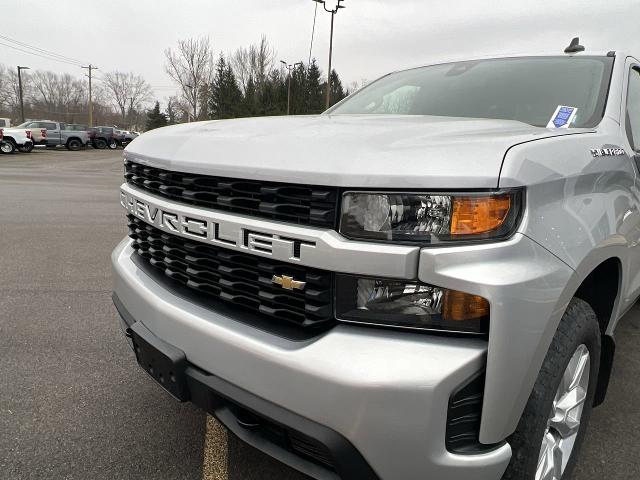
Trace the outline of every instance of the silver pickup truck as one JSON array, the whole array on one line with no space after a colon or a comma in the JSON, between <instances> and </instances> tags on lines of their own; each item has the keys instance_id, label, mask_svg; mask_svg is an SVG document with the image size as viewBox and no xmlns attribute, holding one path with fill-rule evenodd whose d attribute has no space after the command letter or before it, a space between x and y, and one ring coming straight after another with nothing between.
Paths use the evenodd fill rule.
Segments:
<instances>
[{"instance_id":1,"label":"silver pickup truck","mask_svg":"<svg viewBox=\"0 0 640 480\"><path fill-rule=\"evenodd\" d=\"M37 121L29 121L22 124L21 128L42 129L46 129L46 140L43 144L49 147L63 146L72 151L79 150L84 147L90 142L88 131L67 130L65 123L56 122L48 120L39 120Z\"/></svg>"},{"instance_id":2,"label":"silver pickup truck","mask_svg":"<svg viewBox=\"0 0 640 480\"><path fill-rule=\"evenodd\" d=\"M614 356L614 330L640 293L640 61L623 53L585 54L575 41L565 54L484 59L434 65L393 73L367 86L320 116L225 120L174 126L146 133L126 148L120 199L128 219L129 235L113 252L114 300L140 367L178 400L195 402L249 444L316 479L453 480L557 480L569 478L593 408L604 401Z\"/></svg>"}]
</instances>

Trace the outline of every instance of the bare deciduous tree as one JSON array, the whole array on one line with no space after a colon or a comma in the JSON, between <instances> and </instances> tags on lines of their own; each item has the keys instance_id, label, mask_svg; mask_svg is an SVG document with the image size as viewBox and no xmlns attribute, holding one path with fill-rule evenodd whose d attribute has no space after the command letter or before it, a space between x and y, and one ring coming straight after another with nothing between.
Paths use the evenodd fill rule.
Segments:
<instances>
[{"instance_id":1,"label":"bare deciduous tree","mask_svg":"<svg viewBox=\"0 0 640 480\"><path fill-rule=\"evenodd\" d=\"M0 107L9 111L18 113L19 108L19 88L18 77L16 71L12 69L4 67L4 65L0 65L0 83L2 83L2 87L0 90ZM28 104L30 95L31 85L29 79L30 78L23 73L23 91L25 100L25 104Z\"/></svg>"},{"instance_id":2,"label":"bare deciduous tree","mask_svg":"<svg viewBox=\"0 0 640 480\"><path fill-rule=\"evenodd\" d=\"M139 109L148 101L152 98L152 88L146 80L142 76L131 73L126 73L115 71L104 74L103 84L111 100L119 111L123 122L127 121L133 111Z\"/></svg>"},{"instance_id":3,"label":"bare deciduous tree","mask_svg":"<svg viewBox=\"0 0 640 480\"><path fill-rule=\"evenodd\" d=\"M9 89L10 87L8 75L6 67L0 63L0 108L4 109L6 108L10 108L9 95Z\"/></svg>"},{"instance_id":4,"label":"bare deciduous tree","mask_svg":"<svg viewBox=\"0 0 640 480\"><path fill-rule=\"evenodd\" d=\"M86 123L88 119L88 80L83 76L46 71L30 71L22 73L25 117L33 119L48 119L71 123ZM20 117L19 88L16 68L0 64L0 117L9 117L16 122ZM117 108L112 108L112 93L105 83L97 81L93 85L93 117L96 124L112 125L121 123L122 109L114 102ZM129 120L130 126L143 125L142 119L146 114L145 109L136 104L144 103L141 96L135 93L129 97L125 107L125 114ZM134 98L133 111L130 98Z\"/></svg>"},{"instance_id":5,"label":"bare deciduous tree","mask_svg":"<svg viewBox=\"0 0 640 480\"><path fill-rule=\"evenodd\" d=\"M167 99L167 107L165 111L168 118L168 122L170 125L180 123L190 116L190 105L184 101L185 100L176 96L172 96Z\"/></svg>"},{"instance_id":6,"label":"bare deciduous tree","mask_svg":"<svg viewBox=\"0 0 640 480\"><path fill-rule=\"evenodd\" d=\"M236 77L243 91L246 92L246 88L250 81L254 82L259 91L264 84L267 77L271 72L274 66L276 55L275 50L264 34L259 43L250 45L249 47L241 47L237 49L231 57L231 63Z\"/></svg>"},{"instance_id":7,"label":"bare deciduous tree","mask_svg":"<svg viewBox=\"0 0 640 480\"><path fill-rule=\"evenodd\" d=\"M29 77L29 93L26 97L30 99L37 107L46 112L53 115L57 115L73 113L82 110L87 98L87 89L83 82L75 77L67 73L63 74L58 74L48 71L43 71L37 70Z\"/></svg>"},{"instance_id":8,"label":"bare deciduous tree","mask_svg":"<svg viewBox=\"0 0 640 480\"><path fill-rule=\"evenodd\" d=\"M203 37L198 39L180 40L176 50L169 49L165 50L166 63L165 68L167 73L180 87L182 95L189 105L193 118L197 120L201 111L206 110L199 105L204 103L207 91L214 75L214 66L213 53L209 37Z\"/></svg>"}]
</instances>

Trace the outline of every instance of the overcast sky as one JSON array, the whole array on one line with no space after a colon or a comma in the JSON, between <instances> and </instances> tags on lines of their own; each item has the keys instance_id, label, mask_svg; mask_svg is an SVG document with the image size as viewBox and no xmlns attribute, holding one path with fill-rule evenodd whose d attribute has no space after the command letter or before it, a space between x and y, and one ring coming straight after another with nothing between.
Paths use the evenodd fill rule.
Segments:
<instances>
[{"instance_id":1,"label":"overcast sky","mask_svg":"<svg viewBox=\"0 0 640 480\"><path fill-rule=\"evenodd\" d=\"M389 71L449 58L460 59L469 56L511 53L549 51L560 53L574 35L579 35L588 51L624 50L640 56L640 0L516 0L512 1L446 0L344 0L345 9L340 11L336 18L334 65L346 83L365 79L372 80ZM315 4L310 0L184 0L177 1L139 0L108 0L100 2L81 0L32 0L26 5L24 0L0 0L0 14L3 19L0 35L100 66L100 72L113 70L130 71L143 75L154 87L157 97L162 100L172 93L171 81L164 71L164 49L176 45L176 40L209 35L215 50L227 53L242 45L258 41L264 33L277 48L278 58L293 62L308 59ZM0 62L8 66L25 65L35 69L46 69L81 74L77 67L34 56L0 45ZM324 71L327 67L330 16L319 8L313 53ZM327 0L328 6L336 0Z\"/></svg>"}]
</instances>

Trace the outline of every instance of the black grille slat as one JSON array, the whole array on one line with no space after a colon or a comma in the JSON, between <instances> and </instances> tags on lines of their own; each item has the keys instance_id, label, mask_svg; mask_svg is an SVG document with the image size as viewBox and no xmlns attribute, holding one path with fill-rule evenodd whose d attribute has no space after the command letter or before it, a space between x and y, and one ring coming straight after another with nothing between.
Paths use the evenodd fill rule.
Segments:
<instances>
[{"instance_id":1,"label":"black grille slat","mask_svg":"<svg viewBox=\"0 0 640 480\"><path fill-rule=\"evenodd\" d=\"M148 192L175 201L200 207L271 219L302 225L308 225L336 229L337 223L338 189L334 187L302 185L273 182L267 182L175 172L146 166L125 160L125 179L129 184Z\"/></svg>"},{"instance_id":2,"label":"black grille slat","mask_svg":"<svg viewBox=\"0 0 640 480\"><path fill-rule=\"evenodd\" d=\"M233 251L211 245L196 243L176 235L165 233L134 216L128 215L129 235L134 240L132 246L136 253L150 265L181 284L204 295L204 298L219 299L259 313L304 327L314 327L331 324L333 320L333 290L332 273L268 259L245 253ZM305 290L286 290L271 282L273 275L288 275L306 283Z\"/></svg>"}]
</instances>

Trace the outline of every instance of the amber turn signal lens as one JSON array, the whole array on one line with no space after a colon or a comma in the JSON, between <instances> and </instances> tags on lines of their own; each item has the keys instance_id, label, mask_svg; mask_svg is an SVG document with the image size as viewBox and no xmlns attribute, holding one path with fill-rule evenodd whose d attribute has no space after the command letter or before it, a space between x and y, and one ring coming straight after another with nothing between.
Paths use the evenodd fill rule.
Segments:
<instances>
[{"instance_id":1,"label":"amber turn signal lens","mask_svg":"<svg viewBox=\"0 0 640 480\"><path fill-rule=\"evenodd\" d=\"M489 316L489 303L485 298L478 296L468 294L463 292L451 290L446 290L444 296L442 314L443 318L448 321L462 321L485 318Z\"/></svg>"},{"instance_id":2,"label":"amber turn signal lens","mask_svg":"<svg viewBox=\"0 0 640 480\"><path fill-rule=\"evenodd\" d=\"M476 197L458 197L454 198L453 212L450 231L452 235L469 235L480 234L493 231L499 228L505 221L511 207L511 196L507 195L500 195L498 196Z\"/></svg>"}]
</instances>

